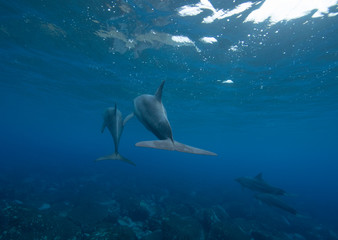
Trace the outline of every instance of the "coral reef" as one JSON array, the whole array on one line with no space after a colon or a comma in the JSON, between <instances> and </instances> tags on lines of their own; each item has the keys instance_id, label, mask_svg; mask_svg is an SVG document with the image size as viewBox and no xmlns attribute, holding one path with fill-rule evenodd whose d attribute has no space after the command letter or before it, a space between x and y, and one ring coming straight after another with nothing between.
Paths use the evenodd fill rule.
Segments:
<instances>
[{"instance_id":1,"label":"coral reef","mask_svg":"<svg viewBox=\"0 0 338 240\"><path fill-rule=\"evenodd\" d=\"M203 190L191 191L159 188L128 184L121 186L121 182L107 182L104 186L100 184L106 180L101 176L94 176L86 178L70 178L56 184L54 179L31 177L1 185L0 192L1 196L0 203L0 239L23 240L30 239L75 240L173 240L251 240L318 239L337 240L337 234L332 230L320 224L309 218L303 218L274 211L267 207L258 205L252 206L253 202L241 202L230 200L224 197L220 201L215 197L199 197Z\"/></svg>"}]
</instances>

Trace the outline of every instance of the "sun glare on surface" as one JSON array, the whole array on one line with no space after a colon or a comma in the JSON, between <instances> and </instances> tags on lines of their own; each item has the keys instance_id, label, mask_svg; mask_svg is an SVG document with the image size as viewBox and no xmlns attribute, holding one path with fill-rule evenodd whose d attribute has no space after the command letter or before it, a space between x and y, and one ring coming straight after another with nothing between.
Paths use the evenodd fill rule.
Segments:
<instances>
[{"instance_id":1,"label":"sun glare on surface","mask_svg":"<svg viewBox=\"0 0 338 240\"><path fill-rule=\"evenodd\" d=\"M338 1L336 0L266 0L259 9L252 11L245 20L244 22L249 22L260 23L268 20L271 24L275 24L281 21L287 21L299 18L307 15L312 14L312 18L322 17L329 13L329 8L335 5L337 5Z\"/></svg>"},{"instance_id":2,"label":"sun glare on surface","mask_svg":"<svg viewBox=\"0 0 338 240\"><path fill-rule=\"evenodd\" d=\"M208 24L212 23L216 20L221 20L227 18L229 18L234 15L238 15L249 10L254 6L263 3L259 8L252 11L243 22L249 22L260 23L266 21L271 25L275 24L281 21L287 21L305 16L311 14L312 18L325 17L323 16L333 17L337 15L337 13L329 13L329 8L332 7L337 6L338 0L266 0L262 3L262 2L253 3L249 1L236 6L234 9L226 9L228 10L214 8L211 2L207 0L201 0L200 2L195 4L182 6L182 7L178 9L178 13L181 17L194 16L198 15L205 10L210 10L212 14L204 18L202 22Z\"/></svg>"}]
</instances>

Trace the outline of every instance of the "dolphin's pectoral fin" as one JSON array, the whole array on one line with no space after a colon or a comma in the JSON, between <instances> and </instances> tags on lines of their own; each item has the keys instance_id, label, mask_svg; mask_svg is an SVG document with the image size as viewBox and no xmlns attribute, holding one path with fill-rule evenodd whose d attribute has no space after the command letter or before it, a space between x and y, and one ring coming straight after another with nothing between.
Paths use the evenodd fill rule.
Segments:
<instances>
[{"instance_id":1,"label":"dolphin's pectoral fin","mask_svg":"<svg viewBox=\"0 0 338 240\"><path fill-rule=\"evenodd\" d=\"M124 127L127 122L128 121L133 117L134 117L134 113L130 113L124 120L123 123L123 125Z\"/></svg>"},{"instance_id":2,"label":"dolphin's pectoral fin","mask_svg":"<svg viewBox=\"0 0 338 240\"><path fill-rule=\"evenodd\" d=\"M174 146L176 151L189 153L203 155L210 155L217 156L217 154L212 152L197 148L180 143L176 141L174 141Z\"/></svg>"},{"instance_id":3,"label":"dolphin's pectoral fin","mask_svg":"<svg viewBox=\"0 0 338 240\"><path fill-rule=\"evenodd\" d=\"M101 133L103 133L106 126L107 126L106 121L104 121L101 128Z\"/></svg>"},{"instance_id":4,"label":"dolphin's pectoral fin","mask_svg":"<svg viewBox=\"0 0 338 240\"><path fill-rule=\"evenodd\" d=\"M137 165L133 162L125 158L118 153L114 153L114 154L101 157L95 160L95 161L110 160L118 160L131 164L131 165L135 166Z\"/></svg>"},{"instance_id":5,"label":"dolphin's pectoral fin","mask_svg":"<svg viewBox=\"0 0 338 240\"><path fill-rule=\"evenodd\" d=\"M134 145L140 147L145 147L159 149L174 151L175 150L173 142L169 139L165 139L167 140L163 140L145 141L139 142Z\"/></svg>"}]
</instances>

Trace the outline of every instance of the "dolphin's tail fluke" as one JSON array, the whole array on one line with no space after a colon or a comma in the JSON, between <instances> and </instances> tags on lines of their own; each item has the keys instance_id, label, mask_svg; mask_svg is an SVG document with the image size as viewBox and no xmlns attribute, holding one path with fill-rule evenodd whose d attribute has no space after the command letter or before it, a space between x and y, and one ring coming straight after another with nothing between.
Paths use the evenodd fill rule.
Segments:
<instances>
[{"instance_id":1,"label":"dolphin's tail fluke","mask_svg":"<svg viewBox=\"0 0 338 240\"><path fill-rule=\"evenodd\" d=\"M135 145L141 147L145 147L159 149L174 151L184 152L189 153L203 155L212 155L216 156L217 154L212 152L197 148L180 143L176 141L173 141L169 139L164 140L144 141L136 143Z\"/></svg>"},{"instance_id":2,"label":"dolphin's tail fluke","mask_svg":"<svg viewBox=\"0 0 338 240\"><path fill-rule=\"evenodd\" d=\"M203 155L210 155L217 156L217 154L212 152L197 148L180 143L176 141L174 141L175 150L180 152L184 152L189 153Z\"/></svg>"},{"instance_id":3,"label":"dolphin's tail fluke","mask_svg":"<svg viewBox=\"0 0 338 240\"><path fill-rule=\"evenodd\" d=\"M95 161L110 160L119 160L135 166L137 165L133 162L127 159L118 153L115 153L113 154L101 157L95 160Z\"/></svg>"}]
</instances>

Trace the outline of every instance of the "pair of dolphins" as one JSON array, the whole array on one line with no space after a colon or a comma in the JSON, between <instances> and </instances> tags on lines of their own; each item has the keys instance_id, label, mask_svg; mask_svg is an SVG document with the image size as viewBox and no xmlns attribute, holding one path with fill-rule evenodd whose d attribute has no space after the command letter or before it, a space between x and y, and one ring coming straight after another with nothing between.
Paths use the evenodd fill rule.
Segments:
<instances>
[{"instance_id":1,"label":"pair of dolphins","mask_svg":"<svg viewBox=\"0 0 338 240\"><path fill-rule=\"evenodd\" d=\"M105 160L119 160L135 165L133 162L125 158L119 154L118 149L120 138L124 127L127 121L135 115L141 123L160 140L148 141L144 141L136 143L136 146L183 152L204 155L217 155L215 153L183 144L174 140L171 127L167 117L166 111L162 103L162 93L165 80L161 84L154 95L144 94L139 96L134 99L134 112L130 114L123 120L121 112L117 108L116 103L114 108L108 108L104 115L104 121L102 126L101 133L107 127L113 137L115 146L115 153L111 155L106 156L96 159L96 161Z\"/></svg>"},{"instance_id":2,"label":"pair of dolphins","mask_svg":"<svg viewBox=\"0 0 338 240\"><path fill-rule=\"evenodd\" d=\"M276 187L272 186L265 181L262 176L262 173L259 173L258 175L253 178L249 177L239 177L234 180L241 184L243 188L247 188L257 193L253 196L260 201L265 203L270 206L276 207L292 214L297 215L297 211L295 209L288 205L277 196L285 196L289 195L283 189Z\"/></svg>"}]
</instances>

